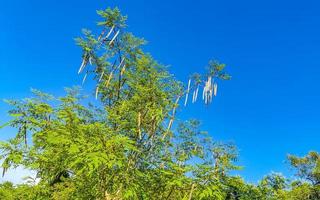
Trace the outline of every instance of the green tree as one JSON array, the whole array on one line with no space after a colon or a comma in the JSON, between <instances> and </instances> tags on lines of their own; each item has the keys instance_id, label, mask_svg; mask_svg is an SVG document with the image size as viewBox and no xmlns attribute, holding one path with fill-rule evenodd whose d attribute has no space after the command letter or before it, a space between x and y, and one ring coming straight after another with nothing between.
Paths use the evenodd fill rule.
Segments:
<instances>
[{"instance_id":1,"label":"green tree","mask_svg":"<svg viewBox=\"0 0 320 200\"><path fill-rule=\"evenodd\" d=\"M291 165L296 171L296 175L299 179L299 180L292 183L292 191L290 194L292 197L292 199L320 199L320 157L319 153L314 151L310 151L306 156L302 157L298 157L293 155L288 155L288 159Z\"/></svg>"},{"instance_id":2,"label":"green tree","mask_svg":"<svg viewBox=\"0 0 320 200\"><path fill-rule=\"evenodd\" d=\"M96 83L95 94L98 106L84 105L85 99L78 88L66 89L66 95L57 98L33 89L34 97L19 101L11 100L7 102L12 106L10 113L14 119L8 124L18 130L16 136L8 141L1 143L3 172L21 165L28 169L36 171L39 183L33 186L33 198L40 199L159 199L198 199L223 198L224 194L219 180L226 176L229 170L238 169L233 163L236 159L235 147L231 145L219 144L210 140L203 132L198 130L199 122L193 120L174 126L177 109L183 97L187 104L189 93L196 102L200 87L204 87L202 98L208 105L216 95L219 80L227 80L231 77L223 71L226 65L210 60L208 67L208 73L203 76L196 74L192 75L186 87L169 74L166 68L157 62L140 47L146 42L125 31L126 19L117 8L97 12L104 20L98 23L102 30L97 36L88 30L83 30L84 36L76 40L83 51L82 62L79 71L85 73L84 80L91 76Z\"/></svg>"},{"instance_id":3,"label":"green tree","mask_svg":"<svg viewBox=\"0 0 320 200\"><path fill-rule=\"evenodd\" d=\"M280 199L284 199L285 195L285 190L287 189L288 185L288 180L282 175L278 173L274 173L274 172L264 177L260 182L258 186L258 187L263 194L266 198L267 199L275 199L273 200Z\"/></svg>"},{"instance_id":4,"label":"green tree","mask_svg":"<svg viewBox=\"0 0 320 200\"><path fill-rule=\"evenodd\" d=\"M201 100L209 105L216 96L221 80L229 80L231 76L224 72L225 65L215 61L209 61L206 74L202 75L196 73L190 76L187 84L183 84L174 78L163 65L159 64L148 54L143 51L144 40L136 37L126 31L126 16L121 15L120 10L116 8L97 11L103 20L97 24L101 31L97 35L88 30L83 30L83 36L76 39L77 43L83 50L82 61L78 73L84 76L83 82L90 78L95 82L94 95L85 96L79 87L67 88L65 96L57 97L32 89L33 97L21 100L6 100L13 107L9 112L13 119L4 125L14 127L18 131L11 139L0 143L3 176L10 169L22 166L36 172L36 177L29 177L24 184L17 185L7 182L0 184L0 199L11 200L45 200L49 199L60 200L100 199L109 200L141 199L224 200L320 200L320 158L318 152L311 152L304 157L289 156L290 165L297 171L298 180L291 181L276 173L268 174L256 185L246 183L241 177L230 175L230 171L242 169L235 164L238 157L237 148L232 144L215 141L204 131L200 130L200 122L196 120L180 121L176 119L179 106Z\"/></svg>"}]
</instances>

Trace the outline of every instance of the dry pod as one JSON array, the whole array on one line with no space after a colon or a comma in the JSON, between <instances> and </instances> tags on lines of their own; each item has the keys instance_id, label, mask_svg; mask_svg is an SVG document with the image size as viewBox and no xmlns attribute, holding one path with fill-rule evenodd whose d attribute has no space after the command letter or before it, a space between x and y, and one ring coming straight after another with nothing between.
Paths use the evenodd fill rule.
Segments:
<instances>
[{"instance_id":1,"label":"dry pod","mask_svg":"<svg viewBox=\"0 0 320 200\"><path fill-rule=\"evenodd\" d=\"M110 46L114 41L118 35L120 31L118 30L114 36L109 43Z\"/></svg>"},{"instance_id":2,"label":"dry pod","mask_svg":"<svg viewBox=\"0 0 320 200\"><path fill-rule=\"evenodd\" d=\"M191 79L189 79L188 84L188 86L185 99L184 106L186 106L187 105L188 97L190 89Z\"/></svg>"},{"instance_id":3,"label":"dry pod","mask_svg":"<svg viewBox=\"0 0 320 200\"><path fill-rule=\"evenodd\" d=\"M99 91L99 86L96 87L95 97L97 100Z\"/></svg>"},{"instance_id":4,"label":"dry pod","mask_svg":"<svg viewBox=\"0 0 320 200\"><path fill-rule=\"evenodd\" d=\"M104 74L104 69L101 74L98 82L101 82L102 79Z\"/></svg>"},{"instance_id":5,"label":"dry pod","mask_svg":"<svg viewBox=\"0 0 320 200\"><path fill-rule=\"evenodd\" d=\"M78 74L80 74L83 70L87 63L87 56L84 56L83 60L82 58L82 62L80 67L78 71Z\"/></svg>"},{"instance_id":6,"label":"dry pod","mask_svg":"<svg viewBox=\"0 0 320 200\"><path fill-rule=\"evenodd\" d=\"M120 75L122 76L124 73L126 69L126 65L123 65L122 70L121 68Z\"/></svg>"},{"instance_id":7,"label":"dry pod","mask_svg":"<svg viewBox=\"0 0 320 200\"><path fill-rule=\"evenodd\" d=\"M106 82L105 81L105 86L108 87L112 78L113 74L113 72L111 72Z\"/></svg>"},{"instance_id":8,"label":"dry pod","mask_svg":"<svg viewBox=\"0 0 320 200\"><path fill-rule=\"evenodd\" d=\"M216 82L214 85L214 96L218 95L217 94L218 86Z\"/></svg>"},{"instance_id":9,"label":"dry pod","mask_svg":"<svg viewBox=\"0 0 320 200\"><path fill-rule=\"evenodd\" d=\"M87 77L88 73L88 70L83 78L82 82L82 86L83 85Z\"/></svg>"},{"instance_id":10,"label":"dry pod","mask_svg":"<svg viewBox=\"0 0 320 200\"><path fill-rule=\"evenodd\" d=\"M108 38L111 34L114 29L114 25L113 25L104 39L104 40L108 39Z\"/></svg>"}]
</instances>

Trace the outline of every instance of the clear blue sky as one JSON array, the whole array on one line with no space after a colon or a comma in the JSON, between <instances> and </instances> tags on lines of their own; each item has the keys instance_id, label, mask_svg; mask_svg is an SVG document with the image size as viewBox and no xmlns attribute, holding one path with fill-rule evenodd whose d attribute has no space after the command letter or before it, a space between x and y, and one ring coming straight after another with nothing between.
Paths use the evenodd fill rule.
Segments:
<instances>
[{"instance_id":1,"label":"clear blue sky","mask_svg":"<svg viewBox=\"0 0 320 200\"><path fill-rule=\"evenodd\" d=\"M255 182L270 171L281 171L290 176L290 172L285 161L287 153L303 155L310 150L320 150L320 125L319 121L320 83L320 24L319 1L301 1L277 0L259 1L253 0L231 1L203 0L193 1L172 1L166 0L156 1L134 0L136 1L68 0L45 1L41 0L11 0L2 2L0 8L0 98L18 98L30 96L30 87L61 95L63 87L80 84L81 77L76 74L80 62L80 50L74 43L73 38L80 35L81 28L94 28L98 19L95 10L117 5L128 17L129 30L149 41L145 50L151 53L160 63L172 65L169 70L181 80L186 81L189 74L202 70L210 58L215 58L227 64L233 79L220 85L218 97L211 106L207 108L199 103L188 107L180 112L182 119L193 118L201 119L203 126L215 139L234 142L240 149L240 163L246 167L241 173L248 181ZM5 122L8 106L0 102L0 122ZM10 131L0 131L0 140L8 138ZM85 86L87 91L91 86Z\"/></svg>"}]
</instances>

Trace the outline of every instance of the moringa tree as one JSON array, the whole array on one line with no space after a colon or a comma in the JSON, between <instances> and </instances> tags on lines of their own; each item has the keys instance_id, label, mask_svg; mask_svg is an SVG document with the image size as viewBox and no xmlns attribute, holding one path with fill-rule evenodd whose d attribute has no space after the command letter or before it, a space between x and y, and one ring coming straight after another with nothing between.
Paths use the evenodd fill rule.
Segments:
<instances>
[{"instance_id":1,"label":"moringa tree","mask_svg":"<svg viewBox=\"0 0 320 200\"><path fill-rule=\"evenodd\" d=\"M78 88L67 89L65 96L59 98L34 90L34 97L19 101L11 100L7 102L12 106L10 113L13 118L7 125L18 129L15 137L6 142L1 142L3 175L10 168L21 166L36 171L40 183L24 186L33 191L29 199L213 199L225 199L227 195L223 180L227 179L228 171L238 169L234 164L238 154L233 145L218 143L211 140L205 132L199 130L199 121L191 120L175 125L177 108L183 101L186 106L189 98L192 103L201 98L208 105L216 95L219 81L231 79L224 71L225 65L215 61L210 61L206 75L195 74L191 76L186 87L174 78L165 67L155 61L150 55L143 52L142 46L146 42L126 31L126 17L116 8L97 11L103 20L98 24L102 32L96 35L87 29L83 31L84 35L76 40L83 52L79 74L84 74L84 82L90 77L97 83L93 93L98 103L85 105L83 96Z\"/></svg>"},{"instance_id":2,"label":"moringa tree","mask_svg":"<svg viewBox=\"0 0 320 200\"><path fill-rule=\"evenodd\" d=\"M248 184L240 176L231 176L229 172L240 168L233 163L237 160L237 152L235 146L214 141L203 131L199 130L199 121L193 120L177 123L176 116L178 106L203 100L204 104L209 104L216 95L221 80L227 80L231 77L224 72L224 65L214 61L209 62L207 75L193 74L186 85L176 80L165 67L159 64L148 54L144 53L142 47L145 41L134 36L126 31L126 18L117 8L97 11L104 21L98 23L101 30L97 35L84 29L84 35L76 40L83 51L82 62L78 72L84 76L84 82L91 77L95 83L93 98L86 99L78 87L66 89L66 95L58 98L33 89L33 98L6 101L13 107L9 112L13 119L4 125L15 128L17 132L13 138L0 144L3 175L11 168L22 166L36 172L36 177L28 177L25 184L15 185L7 182L0 184L0 199L10 200L85 199L117 200L124 199L180 199L189 200L193 199L254 200L319 200L319 153L311 152L305 157L288 156L291 166L297 170L297 176L300 180L291 182L279 174L273 173L263 178L258 185Z\"/></svg>"}]
</instances>

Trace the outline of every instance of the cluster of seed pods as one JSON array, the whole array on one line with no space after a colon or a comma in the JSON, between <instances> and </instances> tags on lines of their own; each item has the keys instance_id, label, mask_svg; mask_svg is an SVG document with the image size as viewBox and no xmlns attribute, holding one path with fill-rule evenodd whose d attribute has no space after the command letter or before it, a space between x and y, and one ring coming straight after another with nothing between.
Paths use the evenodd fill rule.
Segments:
<instances>
[{"instance_id":1,"label":"cluster of seed pods","mask_svg":"<svg viewBox=\"0 0 320 200\"><path fill-rule=\"evenodd\" d=\"M112 47L115 42L117 37L119 36L120 30L115 31L115 26L112 26L107 34L105 35L104 31L102 32L98 38L98 42L100 42L99 46L100 45L106 41L110 48L112 48ZM124 63L124 59L123 57L117 67L113 68L113 69L107 76L105 83L104 82L105 87L108 87L114 75L115 71L119 69L120 70L120 74L121 76L124 74L126 65L122 64ZM88 64L92 65L92 56L89 55L89 53L85 53L83 56L82 62L78 72L79 75L85 68ZM97 82L100 83L106 75L104 70L102 70L101 74ZM98 84L96 88L95 95L96 99L98 98L99 90L99 84ZM88 73L88 71L87 71L82 81L82 85L84 83L87 77Z\"/></svg>"},{"instance_id":2,"label":"cluster of seed pods","mask_svg":"<svg viewBox=\"0 0 320 200\"><path fill-rule=\"evenodd\" d=\"M218 86L214 79L213 80L212 76L208 76L207 80L203 82L205 83L204 84L202 96L203 101L207 104L211 103L213 99L213 97L217 95ZM192 99L192 103L195 103L197 100L199 91L200 83L195 83L195 87L193 87ZM192 80L190 79L189 78L187 89L185 96L185 100L184 105L186 106L188 101L189 95L191 88L191 84Z\"/></svg>"}]
</instances>

